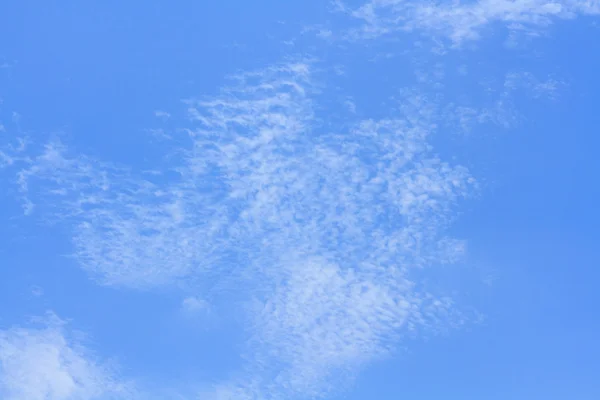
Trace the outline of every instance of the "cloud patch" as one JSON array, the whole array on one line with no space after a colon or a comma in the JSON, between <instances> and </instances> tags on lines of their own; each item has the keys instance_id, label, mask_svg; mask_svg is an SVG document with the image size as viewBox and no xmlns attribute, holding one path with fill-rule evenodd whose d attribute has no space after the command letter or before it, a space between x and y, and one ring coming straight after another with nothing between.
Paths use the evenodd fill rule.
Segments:
<instances>
[{"instance_id":1,"label":"cloud patch","mask_svg":"<svg viewBox=\"0 0 600 400\"><path fill-rule=\"evenodd\" d=\"M36 155L30 154L18 163L17 184L29 209L67 228L72 235L74 260L104 284L142 289L183 284L205 288L207 301L223 295L243 310L246 366L239 379L216 385L210 396L221 398L288 398L296 396L321 397L342 387L360 369L393 351L398 340L418 330L456 324L453 300L428 290L414 273L459 259L465 248L462 241L446 237L444 231L453 217L454 204L469 194L476 183L466 168L441 160L433 151L428 139L436 130L439 116L434 104L420 93L406 93L389 119L357 120L344 127L328 127L318 99L323 87L318 84L311 60L278 64L255 72L238 74L216 96L188 100L187 146L171 149L171 164L150 174L119 167L74 153L57 141L48 142ZM200 304L189 298L183 305L194 308Z\"/></svg>"},{"instance_id":2,"label":"cloud patch","mask_svg":"<svg viewBox=\"0 0 600 400\"><path fill-rule=\"evenodd\" d=\"M436 131L436 110L424 97L411 93L400 104L393 119L357 121L350 130L330 131L319 125L309 67L283 66L240 77L238 85L224 89L221 97L191 103L190 114L201 126L194 132L196 153L189 160L199 174L218 173L228 186L229 211L237 211L229 229L229 237L245 263L235 272L251 300L246 307L248 339L246 355L248 372L239 380L216 386L213 395L218 399L321 397L347 383L347 378L371 362L389 354L403 333L452 323L452 300L432 294L411 279L412 271L441 263L453 262L465 251L463 242L444 237L443 230L452 218L452 205L469 193L475 183L466 168L445 163L433 154L427 138Z\"/></svg>"},{"instance_id":3,"label":"cloud patch","mask_svg":"<svg viewBox=\"0 0 600 400\"><path fill-rule=\"evenodd\" d=\"M67 333L65 323L53 315L43 319L41 326L32 328L14 327L0 331L0 397L7 400L75 400L108 399L132 399L135 395L131 383L124 381L111 365L98 360L79 342Z\"/></svg>"},{"instance_id":4,"label":"cloud patch","mask_svg":"<svg viewBox=\"0 0 600 400\"><path fill-rule=\"evenodd\" d=\"M423 32L448 39L457 47L468 41L479 39L483 31L492 25L500 23L513 33L519 31L535 34L542 28L549 25L555 20L573 18L579 15L600 15L600 2L583 0L478 0L451 2L436 1L426 2L399 0L369 0L356 7L352 6L341 0L335 0L336 8L360 22L360 27L351 32L350 36L356 38L374 38L397 32Z\"/></svg>"}]
</instances>

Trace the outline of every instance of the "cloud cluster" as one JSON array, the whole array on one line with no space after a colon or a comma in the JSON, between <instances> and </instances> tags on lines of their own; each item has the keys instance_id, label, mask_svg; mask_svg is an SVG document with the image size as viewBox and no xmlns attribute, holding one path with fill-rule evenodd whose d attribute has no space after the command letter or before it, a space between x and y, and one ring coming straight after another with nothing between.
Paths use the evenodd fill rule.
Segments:
<instances>
[{"instance_id":1,"label":"cloud cluster","mask_svg":"<svg viewBox=\"0 0 600 400\"><path fill-rule=\"evenodd\" d=\"M539 28L549 25L556 19L572 18L578 15L600 15L600 2L592 0L478 0L445 2L441 1L426 2L406 0L370 0L357 7L348 6L343 0L335 0L338 9L361 21L361 26L351 34L355 37L373 38L399 31L413 31L424 32L450 39L456 45L479 38L482 31L494 24L501 24L512 31L527 31L534 34Z\"/></svg>"},{"instance_id":2,"label":"cloud cluster","mask_svg":"<svg viewBox=\"0 0 600 400\"><path fill-rule=\"evenodd\" d=\"M431 293L412 277L413 270L456 260L464 251L464 242L443 236L444 229L452 218L454 202L470 193L475 182L466 168L444 162L433 153L428 137L436 130L436 109L425 97L412 92L401 101L392 119L355 121L350 129L330 128L319 113L318 92L311 61L283 63L252 73L239 74L216 96L189 101L188 147L173 149L171 159L176 161L157 174L147 175L72 153L58 141L48 143L35 156L29 148L18 164L17 184L28 208L66 226L72 234L75 261L105 284L144 288L194 281L207 288L206 282L214 282L245 310L247 371L239 381L226 382L211 393L219 398L269 398L323 395L341 385L356 371L393 350L398 337L420 328L454 323L452 299Z\"/></svg>"},{"instance_id":3,"label":"cloud cluster","mask_svg":"<svg viewBox=\"0 0 600 400\"><path fill-rule=\"evenodd\" d=\"M67 334L64 323L56 317L51 315L43 321L40 327L34 328L14 327L0 331L0 397L7 400L80 400L103 399L132 399L135 395L132 385L122 379L110 365L99 361L94 357L76 340Z\"/></svg>"},{"instance_id":4,"label":"cloud cluster","mask_svg":"<svg viewBox=\"0 0 600 400\"><path fill-rule=\"evenodd\" d=\"M66 225L71 232L75 249L72 255L76 261L100 281L106 284L138 288L147 288L173 283L210 263L211 246L215 243L206 237L218 226L218 217L201 204L204 200L191 183L168 182L159 184L152 180L160 180L162 176L137 175L130 170L99 162L88 157L71 154L61 142L55 140L46 144L35 154L35 149L21 149L28 156L20 156L15 164L19 169L17 181L26 215L37 210L37 215L51 223Z\"/></svg>"},{"instance_id":5,"label":"cloud cluster","mask_svg":"<svg viewBox=\"0 0 600 400\"><path fill-rule=\"evenodd\" d=\"M431 295L410 280L411 270L435 263L450 262L464 250L463 242L442 237L443 228L451 217L451 206L459 197L467 195L474 182L465 168L444 163L432 154L427 138L435 129L435 113L426 100L417 96L406 97L394 119L358 121L349 131L329 131L318 123L308 65L292 65L240 77L238 84L224 90L220 97L192 104L191 114L201 125L195 132L195 153L190 160L204 180L208 172L227 182L229 209L237 211L229 226L230 239L244 255L244 265L238 273L254 300L248 308L248 374L240 380L217 388L215 399L320 397L344 383L345 378L370 362L389 353L404 327L408 330L434 323L447 315L452 301Z\"/></svg>"}]
</instances>

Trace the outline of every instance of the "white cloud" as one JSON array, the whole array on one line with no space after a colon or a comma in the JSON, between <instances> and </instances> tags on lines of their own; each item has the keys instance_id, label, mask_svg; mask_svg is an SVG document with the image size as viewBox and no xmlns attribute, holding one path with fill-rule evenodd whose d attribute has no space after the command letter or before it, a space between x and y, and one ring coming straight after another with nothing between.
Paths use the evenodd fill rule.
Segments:
<instances>
[{"instance_id":1,"label":"white cloud","mask_svg":"<svg viewBox=\"0 0 600 400\"><path fill-rule=\"evenodd\" d=\"M498 22L513 31L524 30L532 33L541 28L550 24L556 19L572 18L578 15L600 15L600 2L593 0L484 0L445 2L441 1L427 2L400 0L368 0L358 7L348 7L344 1L336 0L337 8L362 22L360 28L351 34L356 37L375 37L401 31L421 31L449 38L457 46L467 41L479 38L483 30Z\"/></svg>"},{"instance_id":2,"label":"white cloud","mask_svg":"<svg viewBox=\"0 0 600 400\"><path fill-rule=\"evenodd\" d=\"M452 202L468 193L474 182L465 168L450 165L433 156L427 138L435 128L435 111L425 98L410 93L399 108L397 119L360 121L350 132L322 132L316 130L311 80L306 67L298 68L303 73L290 76L290 66L241 77L239 86L226 88L222 97L192 104L190 113L202 126L195 132L196 148L205 150L194 154L190 160L200 174L216 170L228 183L231 209L238 211L230 229L230 240L243 251L244 266L236 272L255 301L248 309L249 342L246 357L249 361L247 377L216 388L214 399L309 397L319 397L343 385L347 376L389 352L403 331L444 323L452 301L432 296L410 280L412 269L433 263L454 261L464 250L464 243L441 237L441 232L449 219Z\"/></svg>"},{"instance_id":3,"label":"white cloud","mask_svg":"<svg viewBox=\"0 0 600 400\"><path fill-rule=\"evenodd\" d=\"M8 143L0 148L0 168L7 168L12 167L16 163L23 161L24 157L22 153L26 146L26 142L22 139L14 141L17 143Z\"/></svg>"},{"instance_id":4,"label":"white cloud","mask_svg":"<svg viewBox=\"0 0 600 400\"><path fill-rule=\"evenodd\" d=\"M548 77L543 80L528 72L512 72L507 74L504 83L506 97L516 90L521 89L521 88L529 91L534 98L544 98L555 99L560 88L566 86L565 82L556 79L552 77Z\"/></svg>"},{"instance_id":5,"label":"white cloud","mask_svg":"<svg viewBox=\"0 0 600 400\"><path fill-rule=\"evenodd\" d=\"M181 306L183 311L187 313L192 313L207 312L210 307L209 303L205 300L195 296L191 296L185 298L182 302Z\"/></svg>"},{"instance_id":6,"label":"white cloud","mask_svg":"<svg viewBox=\"0 0 600 400\"><path fill-rule=\"evenodd\" d=\"M283 268L289 271L290 277L279 284L263 305L257 316L257 347L266 353L258 361L274 371L273 361L284 368L274 379L291 395L317 396L325 390L333 390L341 382L331 379L342 373L348 373L381 356L387 354L395 343L391 340L407 322L411 316L413 289L410 283L399 275L387 277L364 269L351 269L336 265L324 259L314 258L310 259L302 258L293 265L291 259Z\"/></svg>"},{"instance_id":7,"label":"white cloud","mask_svg":"<svg viewBox=\"0 0 600 400\"><path fill-rule=\"evenodd\" d=\"M156 110L154 113L154 114L157 118L166 119L170 118L171 116L171 114L165 111L160 110Z\"/></svg>"},{"instance_id":8,"label":"white cloud","mask_svg":"<svg viewBox=\"0 0 600 400\"><path fill-rule=\"evenodd\" d=\"M24 161L25 165L18 174L18 182L28 213L41 206L40 215L51 222L66 224L73 230L74 258L87 270L106 284L145 288L171 283L210 264L211 248L217 245L207 237L215 232L219 225L218 215L206 207L202 208L203 194L196 191L193 182L169 182L162 186L149 180L155 176L136 176L131 171L95 161L89 158L70 154L67 148L58 141L47 143L38 156L31 156Z\"/></svg>"},{"instance_id":9,"label":"white cloud","mask_svg":"<svg viewBox=\"0 0 600 400\"><path fill-rule=\"evenodd\" d=\"M47 144L38 155L27 158L17 177L23 196L44 214L72 228L75 260L105 283L145 289L156 285L218 282L219 289L208 293L227 293L245 307L248 339L246 347L247 372L237 381L219 386L214 393L217 398L283 398L299 394L318 397L344 385L348 377L371 362L389 353L401 336L422 328L455 323L451 299L430 293L418 282L411 281L413 270L456 260L464 250L464 243L444 237L443 230L450 221L454 202L468 194L475 183L466 168L444 162L434 155L427 138L436 128L438 115L435 106L419 93L407 92L392 119L356 121L349 130L323 130L317 111L318 85L313 82L311 62L281 64L253 73L240 74L217 96L187 102L194 126L188 129L191 146L175 150L183 156L162 175L148 176L73 154L57 141ZM206 306L195 298L184 300L184 307Z\"/></svg>"},{"instance_id":10,"label":"white cloud","mask_svg":"<svg viewBox=\"0 0 600 400\"><path fill-rule=\"evenodd\" d=\"M476 184L467 169L441 160L432 149L429 138L450 112L464 129L482 121L509 124L512 120L503 102L510 92L523 85L537 94L555 92L558 80L539 81L527 74L508 75L500 101L485 109L451 105L441 113L437 106L418 92L408 92L388 119L346 121L349 128L327 128L317 94L323 88L314 81L312 62L304 60L237 75L218 95L187 101L190 120L187 138L169 141L169 145L185 142L181 147L170 149L171 163L158 166L153 174L136 171L77 154L55 139L39 150L10 147L0 152L0 167L18 168L17 181L26 213L37 213L44 219L68 227L73 243L73 259L104 284L146 289L166 285L209 286L206 296L185 298L180 305L185 312L209 311L211 298L225 293L244 308L246 321L245 367L236 379L216 385L203 398L242 400L304 397L318 398L341 389L361 368L393 352L399 340L420 331L459 325L465 320L452 301L442 293L431 293L414 272L427 273L432 265L456 262L465 254L465 242L445 236L455 202L471 193ZM338 8L361 23L353 37L375 37L405 30L445 37L456 45L478 38L490 25L501 23L509 29L535 32L557 19L600 12L598 1L490 0L446 3L393 0L371 0L354 9L338 1ZM114 372L94 359L80 344L69 337L60 322L37 329L16 328L0 331L0 393L9 399L88 399L122 395L126 389ZM424 85L442 78L438 70L433 75L419 74ZM329 40L337 36L323 27L318 35ZM155 116L167 119L170 114L156 110ZM346 102L349 113L355 114L355 104ZM174 138L157 129L155 136Z\"/></svg>"},{"instance_id":11,"label":"white cloud","mask_svg":"<svg viewBox=\"0 0 600 400\"><path fill-rule=\"evenodd\" d=\"M109 364L102 363L94 357L78 342L67 335L64 323L54 316L49 316L41 327L35 328L15 327L0 331L0 397L7 400L76 400L109 399L131 399L134 395L131 385L123 381Z\"/></svg>"},{"instance_id":12,"label":"white cloud","mask_svg":"<svg viewBox=\"0 0 600 400\"><path fill-rule=\"evenodd\" d=\"M523 116L514 103L514 99L521 95L526 98L538 100L543 99L557 100L560 90L568 86L567 82L555 78L550 75L541 78L529 72L521 71L513 71L505 74L502 79L481 82L487 95L485 99L478 98L475 102L465 94L459 103L447 102L445 107L443 124L449 126L454 130L468 133L478 126L485 124L490 124L507 128L513 127L521 122Z\"/></svg>"}]
</instances>

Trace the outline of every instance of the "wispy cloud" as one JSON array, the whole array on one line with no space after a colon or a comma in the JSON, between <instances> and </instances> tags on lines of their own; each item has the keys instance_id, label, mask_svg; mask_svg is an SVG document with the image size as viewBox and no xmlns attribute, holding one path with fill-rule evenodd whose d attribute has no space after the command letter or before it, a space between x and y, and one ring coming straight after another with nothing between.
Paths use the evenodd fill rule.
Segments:
<instances>
[{"instance_id":1,"label":"wispy cloud","mask_svg":"<svg viewBox=\"0 0 600 400\"><path fill-rule=\"evenodd\" d=\"M226 292L245 309L247 370L238 381L219 385L211 394L220 398L288 398L298 395L319 397L348 381L344 378L394 350L397 340L418 330L461 324L462 318L449 297L432 292L412 275L414 271L461 258L465 243L445 236L444 229L452 219L454 202L470 193L475 183L466 168L441 161L433 152L428 137L436 130L438 110L426 97L414 91L406 94L390 119L357 121L349 128L328 128L318 111L319 85L314 81L312 62L302 61L277 65L257 72L237 75L217 96L187 101L191 123L188 147L175 149L180 158L160 175L146 175L74 154L56 140L21 162L17 182L24 198L43 213L71 228L74 246L73 258L107 284L144 288L187 281L212 290L213 296ZM185 304L191 308L199 304L191 297Z\"/></svg>"},{"instance_id":2,"label":"wispy cloud","mask_svg":"<svg viewBox=\"0 0 600 400\"><path fill-rule=\"evenodd\" d=\"M335 0L337 10L344 12L362 22L360 26L350 34L354 37L372 38L400 31L418 31L448 38L456 45L479 38L483 31L498 23L502 24L511 31L526 31L531 34L559 19L573 18L579 15L596 15L600 13L600 5L599 1L577 0L478 0L445 2L441 1L425 2L406 0L369 0L356 7L348 6L343 0Z\"/></svg>"},{"instance_id":3,"label":"wispy cloud","mask_svg":"<svg viewBox=\"0 0 600 400\"><path fill-rule=\"evenodd\" d=\"M37 323L38 327L14 327L0 331L0 396L7 400L82 400L103 398L118 399L131 399L136 396L132 384L122 379L111 364L100 361L75 338L68 334L65 323L52 314Z\"/></svg>"},{"instance_id":4,"label":"wispy cloud","mask_svg":"<svg viewBox=\"0 0 600 400\"><path fill-rule=\"evenodd\" d=\"M239 382L217 387L215 394L218 399L319 397L342 384L340 378L389 353L404 328L408 331L438 323L452 311L451 299L435 297L410 279L412 269L435 263L451 262L464 248L463 243L443 237L443 228L450 218L452 202L467 194L474 182L465 168L444 163L431 153L428 137L435 129L434 114L426 100L418 96L407 96L395 119L358 121L350 131L329 132L320 127L316 114L308 65L290 65L240 77L238 85L225 89L219 98L196 102L189 112L202 125L195 133L195 149L201 149L190 158L190 165L200 165L198 172L215 171L228 183L230 209L238 212L229 230L231 241L240 247L245 265L238 273L253 301L247 309L249 339L247 353L249 373Z\"/></svg>"},{"instance_id":5,"label":"wispy cloud","mask_svg":"<svg viewBox=\"0 0 600 400\"><path fill-rule=\"evenodd\" d=\"M530 93L535 98L557 99L559 90L567 86L566 82L557 79L553 77L548 77L544 79L540 79L531 73L522 71L520 72L512 72L507 74L504 84L505 90L505 97L509 96L515 91L519 89L524 89Z\"/></svg>"},{"instance_id":6,"label":"wispy cloud","mask_svg":"<svg viewBox=\"0 0 600 400\"><path fill-rule=\"evenodd\" d=\"M445 102L444 120L443 124L450 127L457 132L470 133L474 128L485 124L510 128L521 123L523 116L514 103L515 98L522 97L532 100L556 100L559 96L562 89L568 87L567 82L558 79L550 75L541 78L529 72L521 71L513 71L503 74L502 79L480 82L486 94L485 100L480 98L475 101L465 96L458 102L450 101Z\"/></svg>"},{"instance_id":7,"label":"wispy cloud","mask_svg":"<svg viewBox=\"0 0 600 400\"><path fill-rule=\"evenodd\" d=\"M68 149L59 141L51 141L43 147L37 155L31 155L20 159L17 182L22 196L26 214L38 209L39 215L50 222L63 224L73 231L74 259L101 281L107 284L144 288L176 282L180 278L199 271L210 263L211 250L206 246L216 246L217 242L206 237L217 230L219 222L218 215L203 205L203 194L195 188L193 182L182 182L178 179L161 184L151 181L164 180L160 175L144 174L137 175L127 169L119 168L82 156L70 154ZM36 150L30 149L29 154Z\"/></svg>"},{"instance_id":8,"label":"wispy cloud","mask_svg":"<svg viewBox=\"0 0 600 400\"><path fill-rule=\"evenodd\" d=\"M430 138L444 124L455 123L466 130L485 121L509 126L515 119L507 103L514 90L522 86L537 96L553 96L561 82L554 79L540 80L525 71L506 75L497 100L482 107L446 103L443 107L419 91L405 91L387 117L358 120L359 108L348 96L343 108L332 110L347 117L342 127L330 122L334 119L319 95L328 89L320 82L315 61L302 59L235 75L217 95L187 100L186 136L158 129L150 132L170 146L152 171L139 171L78 153L57 139L42 144L19 140L0 149L0 168L15 172L13 179L25 213L60 226L72 242L71 258L101 284L144 290L167 286L187 286L180 310L190 313L213 311L212 301L226 297L242 310L245 336L243 359L245 364L230 381L218 382L202 393L202 398L218 400L321 398L344 387L358 371L394 352L403 338L463 324L467 318L452 298L429 287L423 276L432 277L439 265L458 262L466 253L466 242L446 235L457 202L471 194L477 185L468 168L439 158ZM498 24L512 32L538 33L555 20L600 13L598 0L490 0L456 1L368 0L357 6L335 0L336 9L358 23L346 36L352 39L376 38L400 32L415 32L458 47L479 37ZM112 368L95 358L56 317L51 317L40 327L0 329L0 395L10 400L128 398L134 393ZM433 87L445 79L442 63L429 74L417 70L418 85ZM339 32L326 26L313 30L321 39L336 42ZM174 124L169 112L158 110L153 115Z\"/></svg>"}]
</instances>

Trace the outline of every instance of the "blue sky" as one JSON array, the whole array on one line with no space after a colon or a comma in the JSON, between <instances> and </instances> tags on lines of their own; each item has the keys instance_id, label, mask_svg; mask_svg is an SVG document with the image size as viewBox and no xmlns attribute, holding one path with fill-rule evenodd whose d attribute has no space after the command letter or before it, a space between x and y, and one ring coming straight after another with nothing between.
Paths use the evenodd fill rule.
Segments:
<instances>
[{"instance_id":1,"label":"blue sky","mask_svg":"<svg viewBox=\"0 0 600 400\"><path fill-rule=\"evenodd\" d=\"M0 354L0 397L7 400L176 399L224 400L275 399L600 399L597 294L600 186L596 182L600 92L600 2L593 0L491 0L426 3L407 0L244 2L238 0L218 2L18 2L0 12Z\"/></svg>"}]
</instances>

